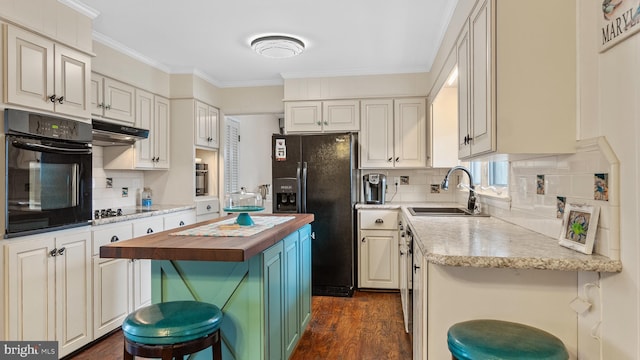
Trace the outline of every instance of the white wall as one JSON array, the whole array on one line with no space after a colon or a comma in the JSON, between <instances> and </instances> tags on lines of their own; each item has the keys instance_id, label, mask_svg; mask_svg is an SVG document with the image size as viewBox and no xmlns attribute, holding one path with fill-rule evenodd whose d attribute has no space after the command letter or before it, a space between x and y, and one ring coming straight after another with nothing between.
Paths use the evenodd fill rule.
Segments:
<instances>
[{"instance_id":1,"label":"white wall","mask_svg":"<svg viewBox=\"0 0 640 360\"><path fill-rule=\"evenodd\" d=\"M267 184L271 184L272 178L271 163L271 135L279 132L278 115L270 114L265 115L240 115L231 117L240 123L239 167L239 185L252 192L258 192L258 185Z\"/></svg>"},{"instance_id":2,"label":"white wall","mask_svg":"<svg viewBox=\"0 0 640 360\"><path fill-rule=\"evenodd\" d=\"M602 17L601 1L578 2L579 46L579 105L578 138L605 136L620 160L620 175L621 213L620 226L622 274L603 274L601 284L603 305L601 309L603 321L599 330L602 341L602 359L640 359L640 264L640 234L637 230L640 226L638 180L640 165L640 152L637 145L640 134L640 106L638 100L640 89L640 75L637 70L640 59L640 34L636 34L603 53L598 53L598 41L600 37L599 21Z\"/></svg>"}]
</instances>

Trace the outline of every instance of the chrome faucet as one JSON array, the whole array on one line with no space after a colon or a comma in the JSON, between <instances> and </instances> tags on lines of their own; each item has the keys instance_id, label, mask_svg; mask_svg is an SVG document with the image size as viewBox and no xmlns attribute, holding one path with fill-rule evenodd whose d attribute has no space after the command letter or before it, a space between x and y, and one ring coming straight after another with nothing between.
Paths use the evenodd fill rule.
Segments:
<instances>
[{"instance_id":1,"label":"chrome faucet","mask_svg":"<svg viewBox=\"0 0 640 360\"><path fill-rule=\"evenodd\" d=\"M449 169L444 179L441 184L441 188L444 190L448 190L449 184L449 178L452 172L456 170L462 170L468 175L470 184L469 187L469 196L468 200L467 209L472 212L475 212L475 205L476 201L474 184L471 172L466 167L462 166L455 166Z\"/></svg>"}]
</instances>

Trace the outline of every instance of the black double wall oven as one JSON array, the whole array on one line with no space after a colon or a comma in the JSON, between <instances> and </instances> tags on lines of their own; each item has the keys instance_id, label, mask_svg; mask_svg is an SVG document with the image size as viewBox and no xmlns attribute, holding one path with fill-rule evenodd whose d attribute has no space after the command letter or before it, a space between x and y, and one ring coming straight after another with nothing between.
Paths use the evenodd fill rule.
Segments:
<instances>
[{"instance_id":1,"label":"black double wall oven","mask_svg":"<svg viewBox=\"0 0 640 360\"><path fill-rule=\"evenodd\" d=\"M20 236L90 224L92 205L92 139L91 124L79 122L69 119L5 108L5 165L6 189L5 238Z\"/></svg>"}]
</instances>

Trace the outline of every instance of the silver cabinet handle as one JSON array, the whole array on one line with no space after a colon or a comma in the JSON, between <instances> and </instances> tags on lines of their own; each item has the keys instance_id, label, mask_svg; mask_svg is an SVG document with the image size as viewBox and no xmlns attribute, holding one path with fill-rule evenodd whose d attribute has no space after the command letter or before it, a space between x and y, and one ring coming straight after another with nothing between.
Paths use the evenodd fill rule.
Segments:
<instances>
[{"instance_id":1,"label":"silver cabinet handle","mask_svg":"<svg viewBox=\"0 0 640 360\"><path fill-rule=\"evenodd\" d=\"M49 254L52 258L53 257L57 256L57 249L55 248L49 252Z\"/></svg>"},{"instance_id":2,"label":"silver cabinet handle","mask_svg":"<svg viewBox=\"0 0 640 360\"><path fill-rule=\"evenodd\" d=\"M207 205L206 210L211 210L211 205Z\"/></svg>"},{"instance_id":3,"label":"silver cabinet handle","mask_svg":"<svg viewBox=\"0 0 640 360\"><path fill-rule=\"evenodd\" d=\"M361 242L365 243L363 242L366 242L366 237L363 237L361 241Z\"/></svg>"},{"instance_id":4,"label":"silver cabinet handle","mask_svg":"<svg viewBox=\"0 0 640 360\"><path fill-rule=\"evenodd\" d=\"M184 221L180 221L179 224L179 226L184 226L185 225Z\"/></svg>"},{"instance_id":5,"label":"silver cabinet handle","mask_svg":"<svg viewBox=\"0 0 640 360\"><path fill-rule=\"evenodd\" d=\"M113 242L111 243L115 242L119 241L119 240L118 236L115 235L111 237L110 242Z\"/></svg>"},{"instance_id":6,"label":"silver cabinet handle","mask_svg":"<svg viewBox=\"0 0 640 360\"><path fill-rule=\"evenodd\" d=\"M58 250L58 255L64 255L64 253L66 249L67 248L63 247Z\"/></svg>"},{"instance_id":7,"label":"silver cabinet handle","mask_svg":"<svg viewBox=\"0 0 640 360\"><path fill-rule=\"evenodd\" d=\"M153 233L154 232L152 228L148 228L146 232L148 234Z\"/></svg>"},{"instance_id":8,"label":"silver cabinet handle","mask_svg":"<svg viewBox=\"0 0 640 360\"><path fill-rule=\"evenodd\" d=\"M379 218L375 220L376 225L377 224L381 224L385 222L381 219Z\"/></svg>"}]
</instances>

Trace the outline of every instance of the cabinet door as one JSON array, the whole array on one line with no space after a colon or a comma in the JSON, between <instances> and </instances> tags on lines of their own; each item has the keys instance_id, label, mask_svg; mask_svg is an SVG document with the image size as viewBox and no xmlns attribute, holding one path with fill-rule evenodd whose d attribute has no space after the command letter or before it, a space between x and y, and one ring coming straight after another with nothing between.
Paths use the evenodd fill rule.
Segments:
<instances>
[{"instance_id":1,"label":"cabinet door","mask_svg":"<svg viewBox=\"0 0 640 360\"><path fill-rule=\"evenodd\" d=\"M55 45L55 94L58 99L55 103L55 111L84 118L90 117L89 91L90 83L90 57L79 52L60 45Z\"/></svg>"},{"instance_id":2,"label":"cabinet door","mask_svg":"<svg viewBox=\"0 0 640 360\"><path fill-rule=\"evenodd\" d=\"M360 151L360 168L390 168L394 166L393 121L393 99L383 99L381 100L365 100L361 101L361 116Z\"/></svg>"},{"instance_id":3,"label":"cabinet door","mask_svg":"<svg viewBox=\"0 0 640 360\"><path fill-rule=\"evenodd\" d=\"M283 278L284 284L284 320L285 358L289 358L293 351L300 337L300 322L299 318L300 314L299 308L300 292L300 258L299 239L298 232L294 232L288 236L283 240L284 246L283 252L284 266Z\"/></svg>"},{"instance_id":4,"label":"cabinet door","mask_svg":"<svg viewBox=\"0 0 640 360\"><path fill-rule=\"evenodd\" d=\"M133 310L132 277L130 260L126 259L102 259L98 256L93 256L93 278L94 282L93 301L93 323L94 339L103 336L122 325L123 319Z\"/></svg>"},{"instance_id":5,"label":"cabinet door","mask_svg":"<svg viewBox=\"0 0 640 360\"><path fill-rule=\"evenodd\" d=\"M424 98L417 99L396 99L394 102L394 166L397 168L407 168L426 167L426 102Z\"/></svg>"},{"instance_id":6,"label":"cabinet door","mask_svg":"<svg viewBox=\"0 0 640 360\"><path fill-rule=\"evenodd\" d=\"M55 258L49 254L55 248L54 238L39 238L34 240L22 241L6 245L7 272L6 276L7 286L6 300L7 304L6 320L7 324L6 340L14 341L55 340L55 323L56 319L55 308Z\"/></svg>"},{"instance_id":7,"label":"cabinet door","mask_svg":"<svg viewBox=\"0 0 640 360\"><path fill-rule=\"evenodd\" d=\"M419 248L414 245L413 266L413 322L413 359L424 359L426 352L424 346L427 343L422 340L426 334L426 322L424 318L424 304L426 300L424 295L423 280L423 255Z\"/></svg>"},{"instance_id":8,"label":"cabinet door","mask_svg":"<svg viewBox=\"0 0 640 360\"><path fill-rule=\"evenodd\" d=\"M209 136L211 140L209 142L209 147L215 148L219 148L218 132L219 116L219 111L215 107L209 106L208 108Z\"/></svg>"},{"instance_id":9,"label":"cabinet door","mask_svg":"<svg viewBox=\"0 0 640 360\"><path fill-rule=\"evenodd\" d=\"M358 100L335 100L333 101L324 101L322 110L323 126L323 131L358 131L360 128L360 109Z\"/></svg>"},{"instance_id":10,"label":"cabinet door","mask_svg":"<svg viewBox=\"0 0 640 360\"><path fill-rule=\"evenodd\" d=\"M208 147L210 142L210 132L209 128L210 124L209 117L209 106L204 103L196 101L195 104L195 116L196 126L195 141L195 145L200 146Z\"/></svg>"},{"instance_id":11,"label":"cabinet door","mask_svg":"<svg viewBox=\"0 0 640 360\"><path fill-rule=\"evenodd\" d=\"M406 332L409 333L409 299L408 276L409 276L407 263L409 258L408 247L405 241L405 235L403 230L401 228L399 236L399 285L403 317Z\"/></svg>"},{"instance_id":12,"label":"cabinet door","mask_svg":"<svg viewBox=\"0 0 640 360\"><path fill-rule=\"evenodd\" d=\"M398 236L397 231L381 231L361 231L360 236L359 261L359 275L360 279L359 286L366 288L375 288L398 289L398 254L397 250Z\"/></svg>"},{"instance_id":13,"label":"cabinet door","mask_svg":"<svg viewBox=\"0 0 640 360\"><path fill-rule=\"evenodd\" d=\"M90 84L90 91L89 96L90 110L92 115L100 116L104 116L104 89L103 85L104 77L94 73L91 73Z\"/></svg>"},{"instance_id":14,"label":"cabinet door","mask_svg":"<svg viewBox=\"0 0 640 360\"><path fill-rule=\"evenodd\" d=\"M147 305L151 304L151 260L145 259L137 259L132 260L133 266L133 302L134 310ZM133 223L133 238L138 237L153 233L164 231L164 219L161 217L153 217Z\"/></svg>"},{"instance_id":15,"label":"cabinet door","mask_svg":"<svg viewBox=\"0 0 640 360\"><path fill-rule=\"evenodd\" d=\"M470 64L469 62L470 58L469 49L470 45L469 32L469 24L466 22L458 38L456 45L458 76L458 157L463 158L469 156L471 152L471 147L467 139L471 135L470 128L469 110L470 106L470 86L469 88Z\"/></svg>"},{"instance_id":16,"label":"cabinet door","mask_svg":"<svg viewBox=\"0 0 640 360\"><path fill-rule=\"evenodd\" d=\"M170 114L170 104L168 99L158 96L154 96L154 122L152 128L154 133L153 135L154 143L154 152L155 158L154 168L159 169L168 169L170 165Z\"/></svg>"},{"instance_id":17,"label":"cabinet door","mask_svg":"<svg viewBox=\"0 0 640 360\"><path fill-rule=\"evenodd\" d=\"M472 155L484 153L493 150L493 130L491 76L492 76L490 51L491 47L491 35L490 0L485 0L475 8L470 17L471 47L471 103L471 116L470 123L471 151Z\"/></svg>"},{"instance_id":18,"label":"cabinet door","mask_svg":"<svg viewBox=\"0 0 640 360\"><path fill-rule=\"evenodd\" d=\"M136 162L135 167L143 169L146 168L153 168L155 156L154 149L154 142L155 132L153 127L154 121L154 95L148 92L137 89L135 90L136 97L136 120L135 125L138 127L150 130L150 136L146 139L138 140L135 145L136 151L135 157Z\"/></svg>"},{"instance_id":19,"label":"cabinet door","mask_svg":"<svg viewBox=\"0 0 640 360\"><path fill-rule=\"evenodd\" d=\"M263 252L264 299L265 319L265 332L267 336L265 349L266 353L265 359L275 360L284 359L285 357L283 352L284 348L283 320L284 308L284 288L283 273L284 269L283 248L284 248L282 240Z\"/></svg>"},{"instance_id":20,"label":"cabinet door","mask_svg":"<svg viewBox=\"0 0 640 360\"><path fill-rule=\"evenodd\" d=\"M59 355L64 356L86 344L92 339L91 322L92 310L91 291L92 287L91 270L91 231L85 231L57 237L55 241L57 251L56 262L56 306L57 310L56 325L57 340L59 341Z\"/></svg>"},{"instance_id":21,"label":"cabinet door","mask_svg":"<svg viewBox=\"0 0 640 360\"><path fill-rule=\"evenodd\" d=\"M104 101L105 105L104 110L104 116L108 118L119 120L132 124L135 122L135 88L127 84L108 78L104 78Z\"/></svg>"},{"instance_id":22,"label":"cabinet door","mask_svg":"<svg viewBox=\"0 0 640 360\"><path fill-rule=\"evenodd\" d=\"M54 44L50 41L27 31L10 25L6 25L7 43L6 58L7 64L5 102L54 112L54 103L49 100L49 96L54 95Z\"/></svg>"},{"instance_id":23,"label":"cabinet door","mask_svg":"<svg viewBox=\"0 0 640 360\"><path fill-rule=\"evenodd\" d=\"M306 225L299 231L300 243L300 294L300 326L301 332L306 328L311 318L312 295L311 276L311 248L312 244L311 229L311 225Z\"/></svg>"},{"instance_id":24,"label":"cabinet door","mask_svg":"<svg viewBox=\"0 0 640 360\"><path fill-rule=\"evenodd\" d=\"M285 103L285 130L288 132L318 132L322 131L322 103L319 101L302 101L300 102L289 102Z\"/></svg>"}]
</instances>

